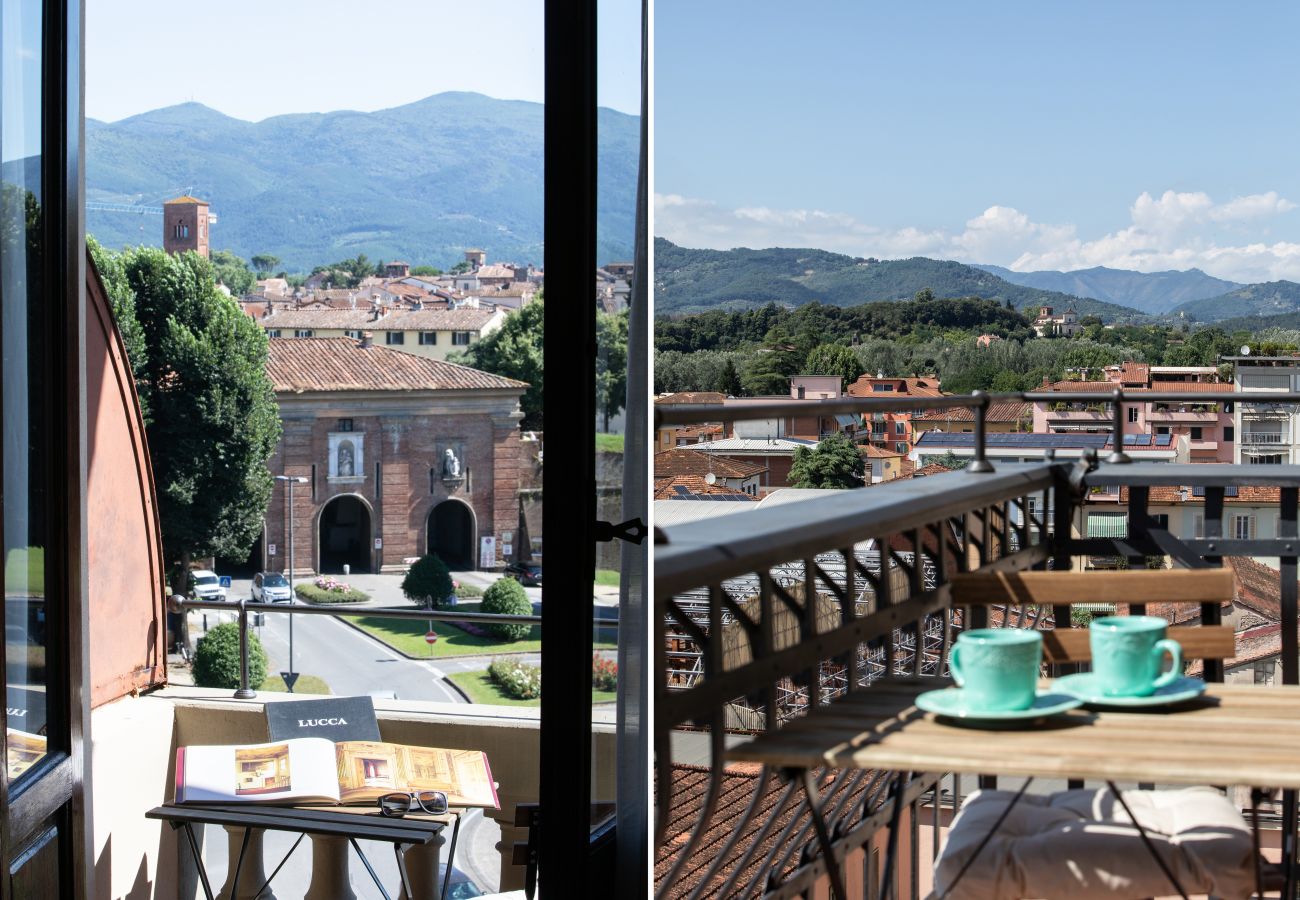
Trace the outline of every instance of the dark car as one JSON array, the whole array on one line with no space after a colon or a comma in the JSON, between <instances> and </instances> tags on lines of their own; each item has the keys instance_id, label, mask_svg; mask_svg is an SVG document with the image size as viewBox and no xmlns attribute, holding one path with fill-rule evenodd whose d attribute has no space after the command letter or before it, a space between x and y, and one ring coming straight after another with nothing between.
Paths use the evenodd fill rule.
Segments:
<instances>
[{"instance_id":1,"label":"dark car","mask_svg":"<svg viewBox=\"0 0 1300 900\"><path fill-rule=\"evenodd\" d=\"M542 582L542 567L540 563L525 562L521 563L510 563L505 570L506 576L513 578L526 586L540 586Z\"/></svg>"}]
</instances>

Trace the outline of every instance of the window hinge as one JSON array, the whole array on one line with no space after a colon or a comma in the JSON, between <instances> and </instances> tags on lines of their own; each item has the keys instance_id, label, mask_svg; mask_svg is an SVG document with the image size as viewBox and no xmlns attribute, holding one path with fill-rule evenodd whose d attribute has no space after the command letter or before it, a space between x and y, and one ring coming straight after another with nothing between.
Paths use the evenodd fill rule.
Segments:
<instances>
[{"instance_id":1,"label":"window hinge","mask_svg":"<svg viewBox=\"0 0 1300 900\"><path fill-rule=\"evenodd\" d=\"M647 527L639 517L615 525L605 521L596 521L595 526L595 541L600 542L608 542L617 539L640 545L647 534Z\"/></svg>"}]
</instances>

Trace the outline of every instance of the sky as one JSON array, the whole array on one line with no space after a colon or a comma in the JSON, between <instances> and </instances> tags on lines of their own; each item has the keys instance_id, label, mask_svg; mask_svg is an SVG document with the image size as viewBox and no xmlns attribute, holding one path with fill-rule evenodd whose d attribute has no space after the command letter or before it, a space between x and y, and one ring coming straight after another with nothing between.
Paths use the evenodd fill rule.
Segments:
<instances>
[{"instance_id":1,"label":"sky","mask_svg":"<svg viewBox=\"0 0 1300 900\"><path fill-rule=\"evenodd\" d=\"M502 99L543 101L543 8L540 0L369 0L361 4L339 0L225 0L203 3L156 0L86 0L86 104L87 116L107 122L178 103L196 101L237 118L254 121L281 114L347 109L369 111L406 104L443 91L473 91ZM640 3L633 0L601 0L598 16L601 46L598 103L628 113L639 112Z\"/></svg>"},{"instance_id":2,"label":"sky","mask_svg":"<svg viewBox=\"0 0 1300 900\"><path fill-rule=\"evenodd\" d=\"M808 0L799 4L657 0L655 7L654 233L691 248L806 246L877 258L923 256L1005 265L1018 270L1085 268L1098 265L1147 271L1195 268L1242 283L1300 277L1300 57L1294 52L1300 9L1295 3L1119 2L861 3Z\"/></svg>"}]
</instances>

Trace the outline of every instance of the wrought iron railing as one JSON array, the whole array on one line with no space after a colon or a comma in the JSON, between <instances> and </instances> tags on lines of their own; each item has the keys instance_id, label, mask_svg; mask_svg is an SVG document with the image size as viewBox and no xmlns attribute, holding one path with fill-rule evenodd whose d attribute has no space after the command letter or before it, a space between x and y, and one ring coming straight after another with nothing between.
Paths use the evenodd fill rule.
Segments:
<instances>
[{"instance_id":1,"label":"wrought iron railing","mask_svg":"<svg viewBox=\"0 0 1300 900\"><path fill-rule=\"evenodd\" d=\"M1175 567L1216 567L1232 556L1280 558L1281 681L1299 684L1297 637L1297 510L1300 505L1300 466L1133 463L1121 447L1068 464L1045 452L1041 463L992 464L985 454L984 417L991 401L1005 399L1097 402L1097 395L1031 394L907 399L907 407L969 407L975 411L975 455L964 472L891 483L671 527L656 534L656 893L658 897L792 897L809 894L828 869L803 792L780 771L729 771L724 752L737 733L766 731L891 674L925 678L944 675L951 640L963 627L1066 627L1069 608L953 608L950 582L953 573L974 570L1068 569L1082 557L1114 557L1138 567L1159 556ZM917 897L923 877L917 836L924 816L937 851L943 803L923 808L922 799L946 788L958 800L961 784L938 773L917 773L892 792L883 773L831 770L815 774L837 866L853 859L862 896L901 887ZM1225 536L1225 497L1242 484L1279 487L1280 528L1276 537L1244 540ZM1185 539L1151 515L1152 486L1194 486L1204 504L1202 537ZM1079 512L1093 487L1126 490L1128 525L1125 537L1078 537ZM770 417L777 411L754 406L668 407L658 414L663 424ZM871 413L899 408L899 399L872 397L780 405L781 415ZM897 844L900 830L910 830L912 852L892 872L873 869L880 844ZM1296 794L1283 791L1281 819L1289 859L1295 861ZM1122 433L1126 401L1119 388L1108 398L1116 431ZM682 762L686 745L708 748L705 769ZM1220 606L1205 603L1199 612L1203 625L1221 622ZM1224 663L1206 659L1202 677L1222 681ZM1144 392L1128 402L1184 399ZM1250 402L1259 395L1227 393L1218 400ZM1300 402L1300 394L1270 394L1269 401Z\"/></svg>"}]
</instances>

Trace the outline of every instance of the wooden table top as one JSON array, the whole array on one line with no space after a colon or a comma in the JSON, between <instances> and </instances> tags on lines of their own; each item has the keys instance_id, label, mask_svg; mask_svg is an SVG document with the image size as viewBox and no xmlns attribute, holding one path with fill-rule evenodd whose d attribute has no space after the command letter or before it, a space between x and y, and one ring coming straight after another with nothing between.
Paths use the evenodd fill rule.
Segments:
<instances>
[{"instance_id":1,"label":"wooden table top","mask_svg":"<svg viewBox=\"0 0 1300 900\"><path fill-rule=\"evenodd\" d=\"M773 731L728 749L728 760L763 763L778 767L879 769L918 772L1031 776L1180 784L1244 785L1300 789L1300 686L1282 686L1209 684L1201 698L1166 708L1129 710L1079 708L1059 715L996 729L955 724L918 709L914 704L916 694L952 683L942 678L879 681Z\"/></svg>"}]
</instances>

